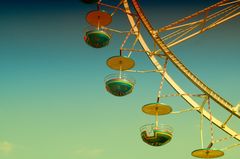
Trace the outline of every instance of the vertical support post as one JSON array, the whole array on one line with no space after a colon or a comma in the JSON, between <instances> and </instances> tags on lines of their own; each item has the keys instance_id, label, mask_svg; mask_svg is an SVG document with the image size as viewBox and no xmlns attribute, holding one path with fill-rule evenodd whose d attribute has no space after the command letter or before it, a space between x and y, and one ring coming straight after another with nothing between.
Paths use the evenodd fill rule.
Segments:
<instances>
[{"instance_id":1,"label":"vertical support post","mask_svg":"<svg viewBox=\"0 0 240 159\"><path fill-rule=\"evenodd\" d=\"M100 16L98 16L98 21L97 30L101 29L100 28Z\"/></svg>"},{"instance_id":2,"label":"vertical support post","mask_svg":"<svg viewBox=\"0 0 240 159\"><path fill-rule=\"evenodd\" d=\"M158 128L158 122L159 124L158 117L158 107L156 107L155 122L155 128Z\"/></svg>"}]
</instances>

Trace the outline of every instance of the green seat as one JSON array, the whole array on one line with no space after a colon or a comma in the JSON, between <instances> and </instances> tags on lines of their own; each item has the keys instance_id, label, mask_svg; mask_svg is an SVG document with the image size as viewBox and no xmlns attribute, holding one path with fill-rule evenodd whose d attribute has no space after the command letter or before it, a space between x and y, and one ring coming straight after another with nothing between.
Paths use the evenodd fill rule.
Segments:
<instances>
[{"instance_id":1,"label":"green seat","mask_svg":"<svg viewBox=\"0 0 240 159\"><path fill-rule=\"evenodd\" d=\"M153 135L148 135L146 130L144 131L142 131L141 136L143 141L148 144L152 146L161 146L167 144L172 138L172 133L166 130L154 129L153 131Z\"/></svg>"},{"instance_id":2,"label":"green seat","mask_svg":"<svg viewBox=\"0 0 240 159\"><path fill-rule=\"evenodd\" d=\"M131 93L134 87L134 83L133 82L126 79L119 78L115 78L113 79L107 80L105 84L106 84L106 87L107 91L116 96L124 96Z\"/></svg>"},{"instance_id":3,"label":"green seat","mask_svg":"<svg viewBox=\"0 0 240 159\"><path fill-rule=\"evenodd\" d=\"M101 48L108 45L111 37L110 36L109 34L104 31L100 30L93 30L86 32L86 34L84 38L85 42L89 45L95 48Z\"/></svg>"}]
</instances>

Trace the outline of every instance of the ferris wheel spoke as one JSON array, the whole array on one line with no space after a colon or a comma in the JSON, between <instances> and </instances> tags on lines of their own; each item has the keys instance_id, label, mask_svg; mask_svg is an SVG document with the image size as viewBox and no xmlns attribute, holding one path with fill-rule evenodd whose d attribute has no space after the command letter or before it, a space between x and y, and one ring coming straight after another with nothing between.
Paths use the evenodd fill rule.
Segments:
<instances>
[{"instance_id":1,"label":"ferris wheel spoke","mask_svg":"<svg viewBox=\"0 0 240 159\"><path fill-rule=\"evenodd\" d=\"M159 29L159 31L167 30L168 28L172 28L172 27L180 25L178 24L183 24L183 23L188 21L189 20L194 18L202 14L206 14L206 12L208 12L223 6L225 6L231 2L233 2L230 4L235 4L235 2L238 6L239 5L239 1L223 0L211 6L206 8L191 15L183 18L166 26L162 28Z\"/></svg>"},{"instance_id":2,"label":"ferris wheel spoke","mask_svg":"<svg viewBox=\"0 0 240 159\"><path fill-rule=\"evenodd\" d=\"M181 20L164 27L160 28L155 31L159 33L159 34L163 34L165 35L161 38L166 44L169 48L176 45L181 43L187 40L205 32L223 23L240 15L240 3L239 1L235 1L227 5L224 5L224 9L223 7L219 10L217 10L219 8L213 8L216 9L216 10L212 10L213 13L209 14L210 10L206 10L197 16L190 16L191 18L186 17L181 22ZM202 14L204 15L204 18L201 18ZM228 6L230 4L232 5ZM190 22L187 21L192 21Z\"/></svg>"},{"instance_id":3,"label":"ferris wheel spoke","mask_svg":"<svg viewBox=\"0 0 240 159\"><path fill-rule=\"evenodd\" d=\"M230 114L226 121L223 123L222 127L225 127L230 120L233 116L233 114Z\"/></svg>"},{"instance_id":4,"label":"ferris wheel spoke","mask_svg":"<svg viewBox=\"0 0 240 159\"><path fill-rule=\"evenodd\" d=\"M235 3L240 2L240 0L235 0L231 2L227 2L219 6L223 6Z\"/></svg>"},{"instance_id":5,"label":"ferris wheel spoke","mask_svg":"<svg viewBox=\"0 0 240 159\"><path fill-rule=\"evenodd\" d=\"M123 3L124 0L121 0L117 6L110 5L105 3L103 3L99 1L98 5L99 4L101 6L103 6L114 9L113 13L111 14L113 15L118 11L120 11L126 14L130 15L134 17L137 17L137 15L126 11L126 10L120 7Z\"/></svg>"}]
</instances>

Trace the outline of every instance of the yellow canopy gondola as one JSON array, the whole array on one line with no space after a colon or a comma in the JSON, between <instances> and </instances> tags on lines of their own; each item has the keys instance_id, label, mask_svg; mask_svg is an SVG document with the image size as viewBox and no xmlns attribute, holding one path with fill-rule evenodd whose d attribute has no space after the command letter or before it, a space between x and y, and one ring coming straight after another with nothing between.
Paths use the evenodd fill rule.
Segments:
<instances>
[{"instance_id":1,"label":"yellow canopy gondola","mask_svg":"<svg viewBox=\"0 0 240 159\"><path fill-rule=\"evenodd\" d=\"M153 115L156 117L155 122L155 124L151 124L145 125L140 128L142 140L146 143L152 146L161 146L166 144L170 142L173 136L173 131L171 127L172 126L161 124L160 126L158 123L158 116L161 115L165 115L171 113L172 109L170 106L162 103L150 103L143 106L142 109L143 112L149 115Z\"/></svg>"},{"instance_id":2,"label":"yellow canopy gondola","mask_svg":"<svg viewBox=\"0 0 240 159\"><path fill-rule=\"evenodd\" d=\"M104 47L108 45L111 38L111 35L105 31L100 28L103 26L109 25L112 21L112 16L106 12L102 10L93 10L88 13L86 17L86 20L90 25L95 27L96 28L88 31L87 31L84 37L85 42L89 45L95 48L100 48Z\"/></svg>"}]
</instances>

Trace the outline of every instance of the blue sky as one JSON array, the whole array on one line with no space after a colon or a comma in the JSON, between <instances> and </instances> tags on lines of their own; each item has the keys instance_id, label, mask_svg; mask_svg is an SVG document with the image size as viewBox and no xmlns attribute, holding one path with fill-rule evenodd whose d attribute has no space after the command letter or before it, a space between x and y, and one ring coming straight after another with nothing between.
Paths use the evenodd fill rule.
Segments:
<instances>
[{"instance_id":1,"label":"blue sky","mask_svg":"<svg viewBox=\"0 0 240 159\"><path fill-rule=\"evenodd\" d=\"M111 95L104 89L104 76L115 72L106 66L106 59L112 56L117 55L124 36L113 33L110 45L101 49L94 49L85 44L83 38L85 29L88 25L84 19L87 12L95 9L95 5L86 5L77 0L25 1L1 1L0 12L0 92L0 159L38 159L42 158L49 159L113 159L148 158L157 157L191 159L191 151L200 148L199 127L199 114L194 112L160 117L160 123L171 125L174 129L174 139L168 144L158 148L149 146L141 141L139 129L142 125L153 122L154 118L141 112L141 107L148 103L155 102L161 76L154 73L138 74L134 73L130 74L136 79L136 86L133 93L125 97L119 98ZM238 17L207 32L172 48L175 54L202 80L234 105L239 102L239 80L240 76L239 71L239 17ZM164 2L158 1L140 1L147 15L155 27L167 25L171 22L188 15L217 1L183 1L179 2L175 1ZM196 88L170 63L168 71L180 85L195 94ZM136 62L136 69L155 69L145 55L136 53L132 56ZM129 29L130 27L125 14L117 14L111 26L118 29ZM164 99L164 102L173 105L174 110L190 108L182 99L178 98ZM239 147L225 152L225 158L235 158L239 153ZM216 115L227 117L227 113L213 104ZM208 122L205 120L205 146L209 141L209 131ZM163 89L164 93L175 93L166 83ZM235 142L235 139L226 143L216 145L216 148L222 148ZM216 128L216 138L227 136ZM240 120L234 119L231 124L237 126ZM148 43L153 44L148 36ZM124 26L120 27L123 22Z\"/></svg>"}]
</instances>

